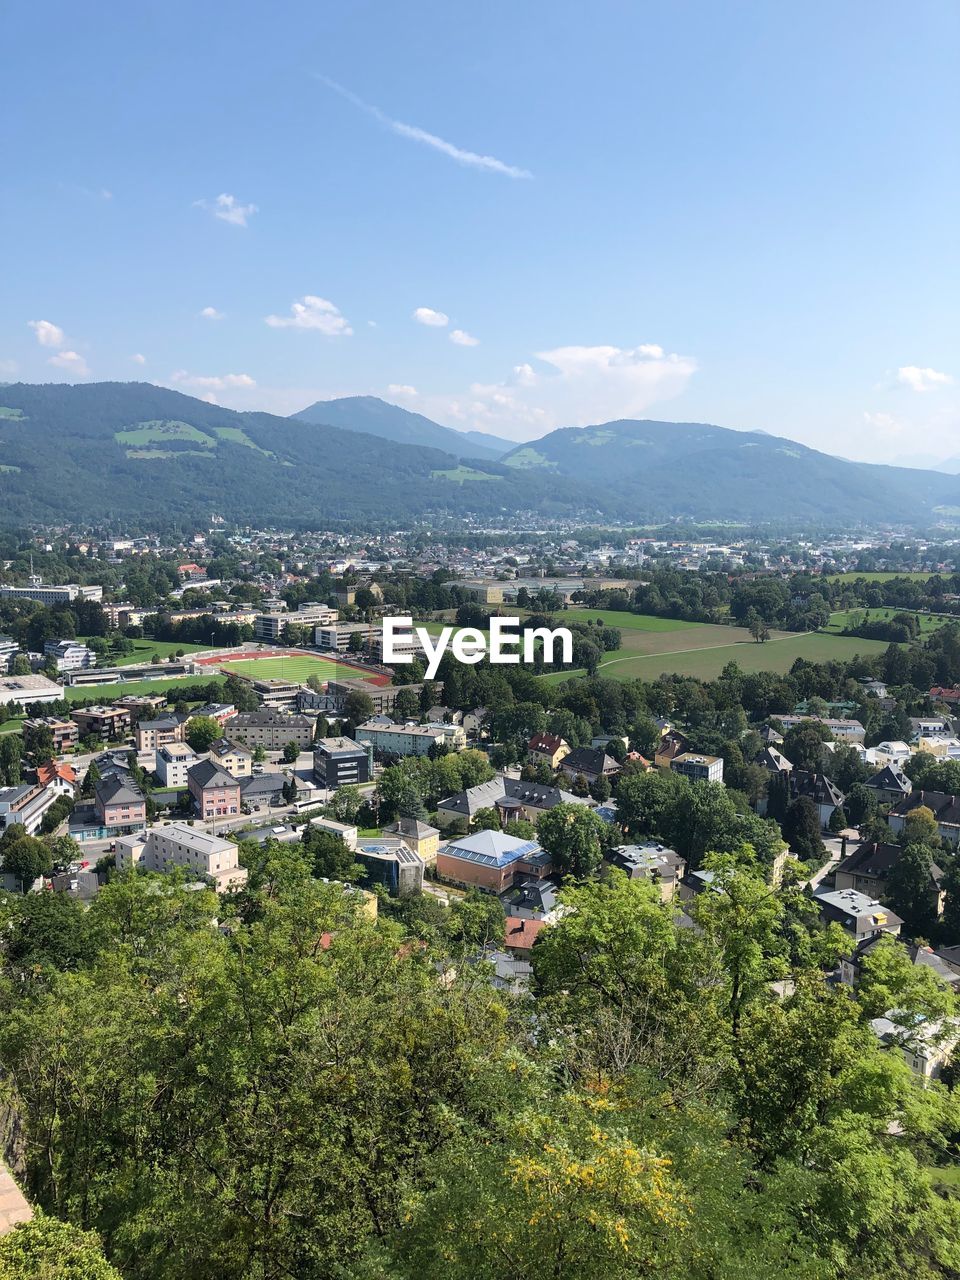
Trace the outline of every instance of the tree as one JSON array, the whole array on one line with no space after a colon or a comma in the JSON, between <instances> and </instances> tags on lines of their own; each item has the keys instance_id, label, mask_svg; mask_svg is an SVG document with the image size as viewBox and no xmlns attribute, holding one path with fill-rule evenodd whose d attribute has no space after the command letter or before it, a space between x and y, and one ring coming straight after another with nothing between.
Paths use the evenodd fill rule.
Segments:
<instances>
[{"instance_id":1,"label":"tree","mask_svg":"<svg viewBox=\"0 0 960 1280\"><path fill-rule=\"evenodd\" d=\"M394 716L399 721L415 720L419 718L420 712L420 704L418 694L413 688L406 686L398 690L394 707Z\"/></svg>"},{"instance_id":2,"label":"tree","mask_svg":"<svg viewBox=\"0 0 960 1280\"><path fill-rule=\"evenodd\" d=\"M0 786L13 786L19 784L22 778L21 740L14 734L0 735Z\"/></svg>"},{"instance_id":3,"label":"tree","mask_svg":"<svg viewBox=\"0 0 960 1280\"><path fill-rule=\"evenodd\" d=\"M42 763L52 759L55 753L55 746L53 733L50 727L42 721L36 725L32 726L23 725L23 748L25 753L31 757L36 764Z\"/></svg>"},{"instance_id":4,"label":"tree","mask_svg":"<svg viewBox=\"0 0 960 1280\"><path fill-rule=\"evenodd\" d=\"M822 772L826 753L824 743L833 740L832 730L815 720L803 720L785 733L782 751L784 755L797 768L817 772Z\"/></svg>"},{"instance_id":5,"label":"tree","mask_svg":"<svg viewBox=\"0 0 960 1280\"><path fill-rule=\"evenodd\" d=\"M10 674L17 676L29 675L32 671L30 660L26 654L18 654L14 656Z\"/></svg>"},{"instance_id":6,"label":"tree","mask_svg":"<svg viewBox=\"0 0 960 1280\"><path fill-rule=\"evenodd\" d=\"M577 773L570 785L571 793L579 797L586 798L590 793L590 787L586 776L582 773Z\"/></svg>"},{"instance_id":7,"label":"tree","mask_svg":"<svg viewBox=\"0 0 960 1280\"><path fill-rule=\"evenodd\" d=\"M895 912L903 918L908 933L911 937L931 939L937 923L937 888L933 876L931 851L929 845L913 843L905 845L897 860L890 869L886 881L886 897Z\"/></svg>"},{"instance_id":8,"label":"tree","mask_svg":"<svg viewBox=\"0 0 960 1280\"><path fill-rule=\"evenodd\" d=\"M863 957L857 995L866 1018L882 1017L892 1010L898 1010L926 1022L934 1022L954 1012L955 1001L948 987L927 965L913 963L906 945L889 935L881 934Z\"/></svg>"},{"instance_id":9,"label":"tree","mask_svg":"<svg viewBox=\"0 0 960 1280\"><path fill-rule=\"evenodd\" d=\"M364 637L362 631L353 631L348 638L347 647L347 652L354 654L359 654L363 652L364 644Z\"/></svg>"},{"instance_id":10,"label":"tree","mask_svg":"<svg viewBox=\"0 0 960 1280\"><path fill-rule=\"evenodd\" d=\"M99 1237L96 1233L83 1230L37 1211L31 1221L21 1224L0 1240L0 1280L123 1280L119 1272L104 1258Z\"/></svg>"},{"instance_id":11,"label":"tree","mask_svg":"<svg viewBox=\"0 0 960 1280\"><path fill-rule=\"evenodd\" d=\"M812 859L822 856L824 849L817 806L808 796L799 796L789 804L782 826L783 835L791 851L806 859Z\"/></svg>"},{"instance_id":12,"label":"tree","mask_svg":"<svg viewBox=\"0 0 960 1280\"><path fill-rule=\"evenodd\" d=\"M370 695L360 690L352 690L344 699L343 714L354 725L362 723L370 718L374 712L374 704Z\"/></svg>"},{"instance_id":13,"label":"tree","mask_svg":"<svg viewBox=\"0 0 960 1280\"><path fill-rule=\"evenodd\" d=\"M924 805L920 805L913 809L905 816L900 836L900 843L905 846L910 845L926 845L930 847L938 847L940 843L940 837L939 828L934 814L930 808Z\"/></svg>"},{"instance_id":14,"label":"tree","mask_svg":"<svg viewBox=\"0 0 960 1280\"><path fill-rule=\"evenodd\" d=\"M346 785L337 789L332 798L329 807L334 817L338 821L351 824L356 822L362 802L362 797L358 787L354 785Z\"/></svg>"},{"instance_id":15,"label":"tree","mask_svg":"<svg viewBox=\"0 0 960 1280\"><path fill-rule=\"evenodd\" d=\"M465 897L456 901L451 908L447 924L448 936L456 947L464 951L481 951L492 945L502 945L505 934L505 914L503 906L496 896L471 889Z\"/></svg>"},{"instance_id":16,"label":"tree","mask_svg":"<svg viewBox=\"0 0 960 1280\"><path fill-rule=\"evenodd\" d=\"M589 793L592 798L599 803L602 803L609 799L611 794L611 785L607 776L601 773L591 785L589 789Z\"/></svg>"},{"instance_id":17,"label":"tree","mask_svg":"<svg viewBox=\"0 0 960 1280\"><path fill-rule=\"evenodd\" d=\"M493 830L499 831L501 827L501 821L499 811L494 807L485 807L480 809L474 814L471 825L476 831Z\"/></svg>"},{"instance_id":18,"label":"tree","mask_svg":"<svg viewBox=\"0 0 960 1280\"><path fill-rule=\"evenodd\" d=\"M343 881L356 880L362 873L362 868L357 865L353 853L339 835L308 824L304 829L301 839L302 847L310 862L314 877Z\"/></svg>"},{"instance_id":19,"label":"tree","mask_svg":"<svg viewBox=\"0 0 960 1280\"><path fill-rule=\"evenodd\" d=\"M4 869L18 880L25 893L36 879L44 875L48 875L52 869L52 860L47 845L41 840L26 834L25 830L15 827L7 828L0 843Z\"/></svg>"},{"instance_id":20,"label":"tree","mask_svg":"<svg viewBox=\"0 0 960 1280\"><path fill-rule=\"evenodd\" d=\"M222 730L218 721L212 717L206 716L193 716L188 722L186 728L186 739L190 747L199 754L207 752L215 741L222 737Z\"/></svg>"},{"instance_id":21,"label":"tree","mask_svg":"<svg viewBox=\"0 0 960 1280\"><path fill-rule=\"evenodd\" d=\"M292 763L296 762L300 754L300 745L295 741L291 740L284 744L282 754L282 758L285 763Z\"/></svg>"},{"instance_id":22,"label":"tree","mask_svg":"<svg viewBox=\"0 0 960 1280\"><path fill-rule=\"evenodd\" d=\"M262 744L257 743L253 750L252 757L253 763L263 763L267 757L266 751Z\"/></svg>"},{"instance_id":23,"label":"tree","mask_svg":"<svg viewBox=\"0 0 960 1280\"><path fill-rule=\"evenodd\" d=\"M537 823L537 836L540 844L551 857L554 867L561 876L583 879L593 875L599 867L602 859L602 841L606 834L605 824L585 805L562 803L541 815Z\"/></svg>"}]
</instances>

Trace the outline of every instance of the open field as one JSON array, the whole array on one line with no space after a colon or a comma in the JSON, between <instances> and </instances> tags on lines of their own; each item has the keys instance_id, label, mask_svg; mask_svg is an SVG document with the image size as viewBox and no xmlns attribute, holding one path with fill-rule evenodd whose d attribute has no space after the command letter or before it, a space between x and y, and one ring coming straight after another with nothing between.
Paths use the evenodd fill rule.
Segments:
<instances>
[{"instance_id":1,"label":"open field","mask_svg":"<svg viewBox=\"0 0 960 1280\"><path fill-rule=\"evenodd\" d=\"M818 633L796 633L774 632L767 643L756 644L745 629L704 624L681 632L663 633L624 632L622 648L605 655L598 673L608 678L653 680L663 673L687 675L703 679L715 679L727 663L734 661L746 672L772 671L782 673L787 672L798 657L813 662L851 659L858 654L867 655L885 651L887 643ZM548 673L543 679L556 683L577 673Z\"/></svg>"},{"instance_id":2,"label":"open field","mask_svg":"<svg viewBox=\"0 0 960 1280\"><path fill-rule=\"evenodd\" d=\"M830 621L825 629L825 633L838 634L851 623L854 616L866 614L870 621L888 621L899 612L907 613L919 619L921 636L925 636L950 622L960 622L960 618L945 614L921 613L906 609L900 610L893 607L853 610L831 613Z\"/></svg>"},{"instance_id":3,"label":"open field","mask_svg":"<svg viewBox=\"0 0 960 1280\"><path fill-rule=\"evenodd\" d=\"M601 619L605 626L616 628L622 631L633 630L652 632L674 632L687 629L694 629L707 624L685 621L651 615L643 615L627 612L577 607L566 609L556 616L560 622L595 622Z\"/></svg>"},{"instance_id":4,"label":"open field","mask_svg":"<svg viewBox=\"0 0 960 1280\"><path fill-rule=\"evenodd\" d=\"M23 721L25 717L13 717L6 721L0 724L0 734L13 733L21 733Z\"/></svg>"},{"instance_id":5,"label":"open field","mask_svg":"<svg viewBox=\"0 0 960 1280\"><path fill-rule=\"evenodd\" d=\"M359 678L377 678L370 673L357 668L349 663L322 656L303 653L295 656L255 656L247 658L239 657L218 660L216 666L222 672L232 672L245 677L256 679L283 679L304 683L314 675L321 680Z\"/></svg>"},{"instance_id":6,"label":"open field","mask_svg":"<svg viewBox=\"0 0 960 1280\"><path fill-rule=\"evenodd\" d=\"M223 683L216 670L211 669L209 675L205 673L196 676L138 681L126 681L98 686L88 686L66 687L64 697L69 702L90 701L96 699L107 704L123 696L139 696L166 693L167 689L198 684Z\"/></svg>"},{"instance_id":7,"label":"open field","mask_svg":"<svg viewBox=\"0 0 960 1280\"><path fill-rule=\"evenodd\" d=\"M931 571L917 572L904 572L882 571L858 572L854 571L839 574L825 575L830 581L847 582L853 582L859 579L876 582L884 582L900 578L915 581L925 581L937 575Z\"/></svg>"},{"instance_id":8,"label":"open field","mask_svg":"<svg viewBox=\"0 0 960 1280\"><path fill-rule=\"evenodd\" d=\"M180 642L158 641L147 639L132 640L133 649L130 653L108 657L106 665L113 666L135 665L150 662L155 654L164 659L174 655L181 650L187 655L208 650L210 646ZM81 637L82 641L87 641L92 637Z\"/></svg>"}]
</instances>

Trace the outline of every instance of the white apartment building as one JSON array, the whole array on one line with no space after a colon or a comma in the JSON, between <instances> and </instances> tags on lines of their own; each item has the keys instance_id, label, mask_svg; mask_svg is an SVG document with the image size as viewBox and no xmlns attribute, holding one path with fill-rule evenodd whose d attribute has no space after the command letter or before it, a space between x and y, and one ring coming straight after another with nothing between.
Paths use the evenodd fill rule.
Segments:
<instances>
[{"instance_id":1,"label":"white apartment building","mask_svg":"<svg viewBox=\"0 0 960 1280\"><path fill-rule=\"evenodd\" d=\"M14 658L20 653L20 648L19 644L13 637L6 635L0 635L0 671L5 673L10 671L12 667Z\"/></svg>"},{"instance_id":2,"label":"white apartment building","mask_svg":"<svg viewBox=\"0 0 960 1280\"><path fill-rule=\"evenodd\" d=\"M21 676L8 676L0 678L0 704L18 703L23 706L35 703L58 701L64 698L64 686L38 674Z\"/></svg>"},{"instance_id":3,"label":"white apartment building","mask_svg":"<svg viewBox=\"0 0 960 1280\"><path fill-rule=\"evenodd\" d=\"M364 646L378 643L383 629L379 624L371 624L359 622L341 622L326 626L317 626L315 630L315 643L318 648L344 653L348 651L351 636L358 633Z\"/></svg>"},{"instance_id":4,"label":"white apartment building","mask_svg":"<svg viewBox=\"0 0 960 1280\"><path fill-rule=\"evenodd\" d=\"M372 745L375 750L400 756L426 756L431 748L447 741L444 730L455 726L435 726L425 727L410 724L406 725L386 724L375 721L367 721L357 727L355 736L358 741Z\"/></svg>"},{"instance_id":5,"label":"white apartment building","mask_svg":"<svg viewBox=\"0 0 960 1280\"><path fill-rule=\"evenodd\" d=\"M46 811L59 799L61 792L54 788L28 783L22 783L0 789L0 832L14 825L22 825L29 836L36 834L40 827Z\"/></svg>"},{"instance_id":6,"label":"white apartment building","mask_svg":"<svg viewBox=\"0 0 960 1280\"><path fill-rule=\"evenodd\" d=\"M63 603L68 603L78 599L82 600L101 601L103 596L103 587L73 584L56 585L43 583L40 575L32 575L29 586L0 585L0 598L25 599L35 600L47 606Z\"/></svg>"},{"instance_id":7,"label":"white apartment building","mask_svg":"<svg viewBox=\"0 0 960 1280\"><path fill-rule=\"evenodd\" d=\"M322 626L327 627L336 624L339 615L337 609L318 603L309 603L299 606L298 610L286 612L282 611L261 613L257 615L254 621L254 634L259 641L274 642L280 640L284 627L289 624L306 628Z\"/></svg>"},{"instance_id":8,"label":"white apartment building","mask_svg":"<svg viewBox=\"0 0 960 1280\"><path fill-rule=\"evenodd\" d=\"M187 770L198 762L198 755L184 742L172 742L158 748L156 752L156 766L155 770L163 785L169 788L186 789L188 784L187 779Z\"/></svg>"},{"instance_id":9,"label":"white apartment building","mask_svg":"<svg viewBox=\"0 0 960 1280\"><path fill-rule=\"evenodd\" d=\"M247 870L238 865L238 845L183 823L173 823L168 825L151 827L134 834L119 837L116 842L116 861L118 870L133 868L162 873L167 873L177 868L184 868L192 874L212 880L218 892L241 887L247 881Z\"/></svg>"},{"instance_id":10,"label":"white apartment building","mask_svg":"<svg viewBox=\"0 0 960 1280\"><path fill-rule=\"evenodd\" d=\"M84 642L73 640L50 640L44 644L44 657L53 660L59 673L95 668L97 659L96 654Z\"/></svg>"}]
</instances>

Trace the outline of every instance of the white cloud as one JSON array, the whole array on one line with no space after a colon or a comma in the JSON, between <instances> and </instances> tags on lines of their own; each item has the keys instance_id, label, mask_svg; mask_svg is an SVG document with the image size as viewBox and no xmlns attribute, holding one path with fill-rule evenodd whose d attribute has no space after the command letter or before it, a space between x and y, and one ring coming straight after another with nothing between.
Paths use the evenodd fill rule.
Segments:
<instances>
[{"instance_id":1,"label":"white cloud","mask_svg":"<svg viewBox=\"0 0 960 1280\"><path fill-rule=\"evenodd\" d=\"M467 347L474 347L479 345L479 340L462 329L454 329L449 335L450 341L456 345Z\"/></svg>"},{"instance_id":2,"label":"white cloud","mask_svg":"<svg viewBox=\"0 0 960 1280\"><path fill-rule=\"evenodd\" d=\"M923 393L934 389L939 386L950 385L954 381L951 376L928 367L907 366L898 368L897 379L900 384L910 387L913 391Z\"/></svg>"},{"instance_id":3,"label":"white cloud","mask_svg":"<svg viewBox=\"0 0 960 1280\"><path fill-rule=\"evenodd\" d=\"M387 391L391 396L400 397L416 397L418 393L416 387L408 384L388 384Z\"/></svg>"},{"instance_id":4,"label":"white cloud","mask_svg":"<svg viewBox=\"0 0 960 1280\"><path fill-rule=\"evenodd\" d=\"M146 357L140 353L135 353L130 357L131 361L138 365L144 365L146 362Z\"/></svg>"},{"instance_id":5,"label":"white cloud","mask_svg":"<svg viewBox=\"0 0 960 1280\"><path fill-rule=\"evenodd\" d=\"M32 320L27 323L33 330L38 342L41 346L58 348L63 346L65 342L65 335L63 330L58 326L46 320Z\"/></svg>"},{"instance_id":6,"label":"white cloud","mask_svg":"<svg viewBox=\"0 0 960 1280\"><path fill-rule=\"evenodd\" d=\"M353 330L349 322L332 302L314 295L305 295L302 299L291 304L291 316L270 315L264 318L267 325L277 328L295 328L318 331L328 336L349 336L353 334Z\"/></svg>"},{"instance_id":7,"label":"white cloud","mask_svg":"<svg viewBox=\"0 0 960 1280\"><path fill-rule=\"evenodd\" d=\"M892 436L901 433L905 427L904 423L889 413L864 411L863 420L866 425L876 431L886 436Z\"/></svg>"},{"instance_id":8,"label":"white cloud","mask_svg":"<svg viewBox=\"0 0 960 1280\"><path fill-rule=\"evenodd\" d=\"M176 370L170 376L170 380L179 385L209 392L233 389L252 389L257 385L254 379L245 373L207 376L190 374L185 370Z\"/></svg>"},{"instance_id":9,"label":"white cloud","mask_svg":"<svg viewBox=\"0 0 960 1280\"><path fill-rule=\"evenodd\" d=\"M567 346L539 352L537 358L545 367L539 372L529 363L516 364L509 377L500 382L472 384L465 392L453 395L416 394L416 409L439 421L493 432L517 439L531 438L559 426L577 426L644 414L652 404L675 397L683 391L698 367L695 358L667 352L655 344L644 344L633 349L610 346Z\"/></svg>"},{"instance_id":10,"label":"white cloud","mask_svg":"<svg viewBox=\"0 0 960 1280\"><path fill-rule=\"evenodd\" d=\"M449 317L444 313L428 307L421 306L415 309L412 314L412 318L419 323L429 327L445 327L449 322Z\"/></svg>"},{"instance_id":11,"label":"white cloud","mask_svg":"<svg viewBox=\"0 0 960 1280\"><path fill-rule=\"evenodd\" d=\"M429 147L465 166L496 173L516 179L529 179L533 176L528 170L508 164L492 156L481 154L458 147L442 138L423 129L392 118L330 78L321 75L317 77L325 85L368 114L397 135Z\"/></svg>"},{"instance_id":12,"label":"white cloud","mask_svg":"<svg viewBox=\"0 0 960 1280\"><path fill-rule=\"evenodd\" d=\"M225 314L212 306L205 306L199 313L199 317L210 320L221 320Z\"/></svg>"},{"instance_id":13,"label":"white cloud","mask_svg":"<svg viewBox=\"0 0 960 1280\"><path fill-rule=\"evenodd\" d=\"M196 206L211 212L216 218L237 226L246 227L250 218L259 211L259 207L254 203L241 204L234 195L226 193L221 193L213 200L203 199L194 202Z\"/></svg>"},{"instance_id":14,"label":"white cloud","mask_svg":"<svg viewBox=\"0 0 960 1280\"><path fill-rule=\"evenodd\" d=\"M53 366L64 369L79 377L86 377L91 373L84 357L72 350L66 350L58 353L48 359L48 363Z\"/></svg>"}]
</instances>

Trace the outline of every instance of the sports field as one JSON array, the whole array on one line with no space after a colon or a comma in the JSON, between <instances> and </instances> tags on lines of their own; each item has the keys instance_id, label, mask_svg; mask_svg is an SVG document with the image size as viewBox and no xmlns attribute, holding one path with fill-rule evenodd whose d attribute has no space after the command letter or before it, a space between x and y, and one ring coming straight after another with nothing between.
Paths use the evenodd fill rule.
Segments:
<instances>
[{"instance_id":1,"label":"sports field","mask_svg":"<svg viewBox=\"0 0 960 1280\"><path fill-rule=\"evenodd\" d=\"M624 631L629 630L636 630L648 632L674 632L687 629L695 629L705 624L674 619L651 615L643 615L627 612L608 610L596 610L578 607L566 609L556 616L560 622L568 621L586 623L602 621L604 625Z\"/></svg>"},{"instance_id":2,"label":"sports field","mask_svg":"<svg viewBox=\"0 0 960 1280\"><path fill-rule=\"evenodd\" d=\"M316 677L323 682L333 679L362 678L380 680L375 676L346 662L327 657L298 652L296 655L285 654L271 657L264 656L248 657L234 656L217 660L217 668L224 673L234 673L250 679L279 679L305 683L310 677Z\"/></svg>"},{"instance_id":3,"label":"sports field","mask_svg":"<svg viewBox=\"0 0 960 1280\"><path fill-rule=\"evenodd\" d=\"M198 684L223 683L218 671L211 668L209 674L205 673L186 677L138 681L129 681L93 686L66 686L64 697L69 702L78 702L86 700L97 699L105 704L123 696L141 696L167 693L169 689L181 686L190 686Z\"/></svg>"},{"instance_id":4,"label":"sports field","mask_svg":"<svg viewBox=\"0 0 960 1280\"><path fill-rule=\"evenodd\" d=\"M921 637L925 636L950 622L960 622L960 618L947 615L919 612L909 609L898 609L891 606L880 608L852 610L831 613L829 625L824 629L829 633L838 634L846 627L850 625L855 616L863 617L865 614L870 621L889 621L898 613L906 613L919 619Z\"/></svg>"}]
</instances>

